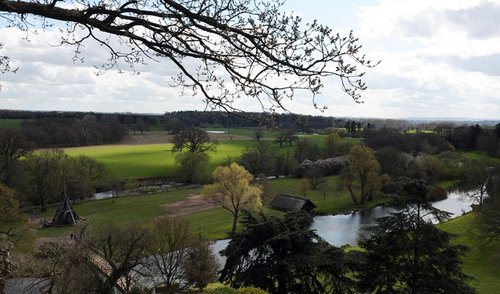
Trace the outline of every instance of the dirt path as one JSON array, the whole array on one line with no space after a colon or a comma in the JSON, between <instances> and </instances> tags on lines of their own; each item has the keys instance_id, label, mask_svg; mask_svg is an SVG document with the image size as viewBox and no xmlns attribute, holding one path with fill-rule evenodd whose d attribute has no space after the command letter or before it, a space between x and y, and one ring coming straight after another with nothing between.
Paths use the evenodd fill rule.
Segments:
<instances>
[{"instance_id":1,"label":"dirt path","mask_svg":"<svg viewBox=\"0 0 500 294\"><path fill-rule=\"evenodd\" d=\"M168 216L181 216L188 215L194 213L209 210L218 206L203 197L204 196L191 194L186 200L179 201L174 203L163 205L161 206L169 213Z\"/></svg>"}]
</instances>

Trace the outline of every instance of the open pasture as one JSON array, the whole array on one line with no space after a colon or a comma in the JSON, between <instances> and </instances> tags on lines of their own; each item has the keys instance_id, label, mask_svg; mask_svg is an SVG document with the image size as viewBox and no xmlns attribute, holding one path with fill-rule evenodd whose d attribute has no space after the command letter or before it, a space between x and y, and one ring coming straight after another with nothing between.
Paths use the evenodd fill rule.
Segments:
<instances>
[{"instance_id":1,"label":"open pasture","mask_svg":"<svg viewBox=\"0 0 500 294\"><path fill-rule=\"evenodd\" d=\"M175 154L171 150L173 144L147 144L143 145L109 145L65 148L65 152L71 156L86 155L104 163L107 167L112 178L132 178L149 177L174 176L175 168ZM210 152L210 168L212 169L231 158L239 157L246 148L255 145L255 141L247 140L249 141L226 141L219 144L216 152Z\"/></svg>"}]
</instances>

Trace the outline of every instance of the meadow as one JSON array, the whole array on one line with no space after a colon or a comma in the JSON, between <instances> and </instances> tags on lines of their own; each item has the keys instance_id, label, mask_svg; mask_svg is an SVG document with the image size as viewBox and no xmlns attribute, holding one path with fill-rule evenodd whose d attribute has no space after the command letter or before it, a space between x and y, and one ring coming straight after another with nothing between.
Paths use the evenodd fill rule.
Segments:
<instances>
[{"instance_id":1,"label":"meadow","mask_svg":"<svg viewBox=\"0 0 500 294\"><path fill-rule=\"evenodd\" d=\"M167 142L162 144L106 145L64 148L65 152L71 156L86 155L104 163L108 169L111 178L120 179L129 179L147 177L171 177L175 175L175 157L177 153L171 151L173 145ZM216 167L229 160L238 158L246 149L253 147L257 144L257 140L252 140L247 136L254 130L248 129L236 129L232 131L239 136L250 139L236 140L220 140L216 152L209 152L210 160L209 167L213 171ZM346 154L351 146L362 142L357 138L343 138L336 144L339 152ZM298 138L307 139L321 147L325 145L325 135L300 135ZM277 152L282 152L293 151L295 144L291 147L285 144L280 149L278 144L271 143L271 147ZM264 139L270 142L273 142L271 137L273 133L269 132Z\"/></svg>"},{"instance_id":2,"label":"meadow","mask_svg":"<svg viewBox=\"0 0 500 294\"><path fill-rule=\"evenodd\" d=\"M169 142L164 144L128 145L108 145L66 148L64 149L67 154L71 156L86 155L104 163L108 169L111 178L128 179L146 177L169 177L174 176L175 170L175 156L177 153L171 151L172 146ZM209 152L210 158L210 167L212 170L219 165L231 158L239 157L243 151L247 148L255 145L255 141L247 140L242 140L238 141L225 141L218 144L216 152Z\"/></svg>"}]
</instances>

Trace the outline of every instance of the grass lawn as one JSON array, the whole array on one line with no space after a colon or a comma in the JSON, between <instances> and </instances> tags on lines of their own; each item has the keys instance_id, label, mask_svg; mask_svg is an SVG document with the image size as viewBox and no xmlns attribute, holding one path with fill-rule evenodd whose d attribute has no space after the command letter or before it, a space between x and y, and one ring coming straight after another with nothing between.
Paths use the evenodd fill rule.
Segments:
<instances>
[{"instance_id":1,"label":"grass lawn","mask_svg":"<svg viewBox=\"0 0 500 294\"><path fill-rule=\"evenodd\" d=\"M467 274L472 276L476 279L471 281L471 285L477 289L478 293L485 294L493 294L498 293L500 286L500 240L485 240L477 236L474 226L474 213L468 214L438 225L442 229L460 236L453 241L470 247L464 258L463 270Z\"/></svg>"},{"instance_id":2,"label":"grass lawn","mask_svg":"<svg viewBox=\"0 0 500 294\"><path fill-rule=\"evenodd\" d=\"M110 222L117 225L135 225L147 228L152 228L154 218L168 213L167 209L162 206L185 199L191 194L200 194L201 188L190 189L180 189L173 191L141 196L120 197L113 199L108 199L96 201L89 201L75 204L74 207L78 214L88 220L91 225L98 226ZM73 227L61 227L59 228L43 228L38 230L39 237L51 237L71 232ZM53 207L43 214L44 219L51 219L57 207Z\"/></svg>"},{"instance_id":3,"label":"grass lawn","mask_svg":"<svg viewBox=\"0 0 500 294\"><path fill-rule=\"evenodd\" d=\"M327 177L327 192L325 197L322 192L317 190L310 190L306 193L306 197L310 199L317 207L316 212L321 215L344 212L355 210L363 208L377 206L384 203L388 200L383 197L375 197L374 201L368 203L364 206L354 205L349 192L345 189L338 191L339 180L338 176ZM294 194L299 196L303 196L299 189L301 179L287 178L272 180L270 182L271 188L273 193L285 193Z\"/></svg>"}]
</instances>

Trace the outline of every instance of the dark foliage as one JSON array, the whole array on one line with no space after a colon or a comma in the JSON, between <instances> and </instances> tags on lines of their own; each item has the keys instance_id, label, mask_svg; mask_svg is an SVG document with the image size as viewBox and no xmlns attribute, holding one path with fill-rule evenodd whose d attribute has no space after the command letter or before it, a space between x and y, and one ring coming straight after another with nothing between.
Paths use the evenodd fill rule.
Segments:
<instances>
[{"instance_id":1,"label":"dark foliage","mask_svg":"<svg viewBox=\"0 0 500 294\"><path fill-rule=\"evenodd\" d=\"M467 248L462 245L454 245L450 242L455 236L436 228L428 218L432 216L437 219L442 219L446 217L446 213L433 208L428 201L429 189L423 181L404 179L401 185L400 196L395 199L394 205L401 210L386 217L378 219L377 225L371 229L371 237L362 239L359 244L365 250L364 259L357 274L359 290L364 293L476 293L466 282L471 278L463 273L461 269L462 262L461 258Z\"/></svg>"},{"instance_id":2,"label":"dark foliage","mask_svg":"<svg viewBox=\"0 0 500 294\"><path fill-rule=\"evenodd\" d=\"M26 139L22 132L18 130L14 129L7 129L3 130L0 130L0 183L3 183L9 186L12 185L13 176L16 174L20 159L28 154L33 148L32 143Z\"/></svg>"},{"instance_id":3,"label":"dark foliage","mask_svg":"<svg viewBox=\"0 0 500 294\"><path fill-rule=\"evenodd\" d=\"M192 153L202 153L208 151L216 151L217 141L210 140L210 138L207 132L200 129L192 127L184 129L174 136L172 140L173 146L171 151L181 151L184 149Z\"/></svg>"},{"instance_id":4,"label":"dark foliage","mask_svg":"<svg viewBox=\"0 0 500 294\"><path fill-rule=\"evenodd\" d=\"M229 282L233 287L248 286L253 286L261 288L273 293L351 293L352 281L346 276L347 266L347 260L341 250L328 244L309 228L312 222L312 216L306 212L288 213L283 219L263 215L253 216L246 214L243 221L244 227L243 231L234 235L228 246L222 253L227 258L226 263L221 273L221 281Z\"/></svg>"},{"instance_id":5,"label":"dark foliage","mask_svg":"<svg viewBox=\"0 0 500 294\"><path fill-rule=\"evenodd\" d=\"M86 114L78 119L61 117L55 118L43 118L39 120L29 121L25 121L22 126L21 130L26 138L39 148L56 147L81 146L114 143L122 141L126 134L126 130L124 125L120 124L117 118L112 116L105 116L100 119L96 116L92 114Z\"/></svg>"},{"instance_id":6,"label":"dark foliage","mask_svg":"<svg viewBox=\"0 0 500 294\"><path fill-rule=\"evenodd\" d=\"M419 132L415 134L405 133L392 129L383 129L379 130L368 130L364 132L365 144L376 150L386 147L390 147L405 153L417 153L438 154L442 152L453 150L453 147L445 139L434 133L425 133Z\"/></svg>"}]
</instances>

